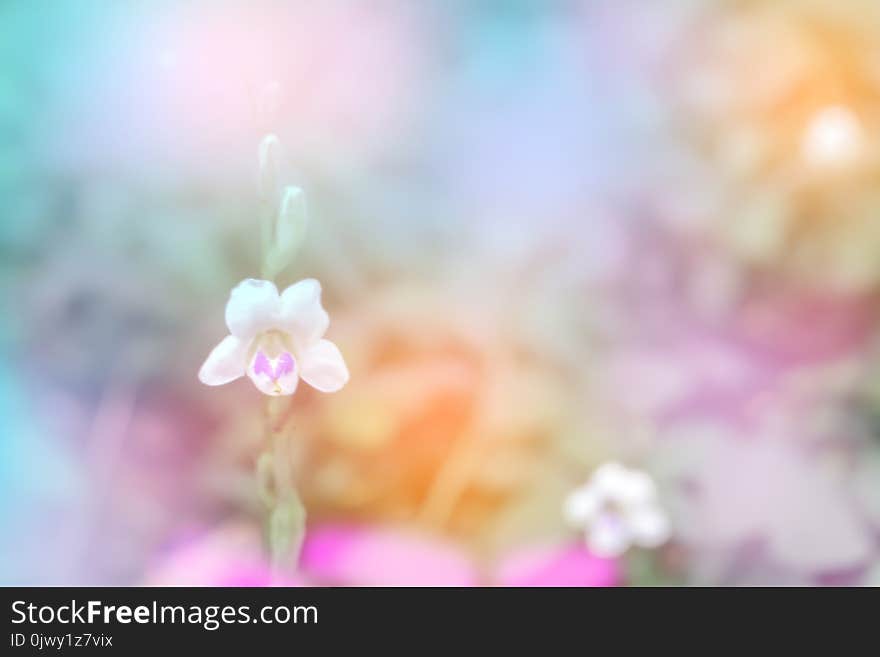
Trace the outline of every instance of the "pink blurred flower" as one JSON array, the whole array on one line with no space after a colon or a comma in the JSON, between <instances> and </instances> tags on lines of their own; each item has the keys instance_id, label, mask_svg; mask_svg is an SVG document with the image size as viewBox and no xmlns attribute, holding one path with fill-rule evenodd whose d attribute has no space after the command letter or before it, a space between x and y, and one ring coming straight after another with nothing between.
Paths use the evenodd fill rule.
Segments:
<instances>
[{"instance_id":1,"label":"pink blurred flower","mask_svg":"<svg viewBox=\"0 0 880 657\"><path fill-rule=\"evenodd\" d=\"M301 567L317 580L332 584L346 584L360 586L474 586L477 582L477 574L473 564L463 551L451 543L407 529L385 528L339 524L320 527L308 533L303 549Z\"/></svg>"},{"instance_id":2,"label":"pink blurred flower","mask_svg":"<svg viewBox=\"0 0 880 657\"><path fill-rule=\"evenodd\" d=\"M619 560L597 557L579 545L561 544L545 544L518 549L500 558L488 576L481 579L474 564L464 551L453 544L437 537L429 537L412 530L345 525L328 525L310 532L303 549L302 566L313 578L331 583L367 586L472 586L482 584L493 584L503 586L613 586L621 582Z\"/></svg>"},{"instance_id":3,"label":"pink blurred flower","mask_svg":"<svg viewBox=\"0 0 880 657\"><path fill-rule=\"evenodd\" d=\"M569 544L544 544L516 550L500 558L493 572L482 576L472 557L454 542L405 527L375 526L337 523L315 526L306 535L298 576L274 581L256 526L233 523L177 546L158 562L145 578L147 585L227 586L268 586L274 584L285 586L323 585L352 586L440 586L463 587L494 584L504 586L615 586L622 579L618 560L597 557L581 546Z\"/></svg>"},{"instance_id":4,"label":"pink blurred flower","mask_svg":"<svg viewBox=\"0 0 880 657\"><path fill-rule=\"evenodd\" d=\"M605 587L618 585L623 581L619 560L612 558L604 558L593 555L584 547L573 543L563 545L543 545L524 548L513 552L501 560L496 568L495 583L501 586L526 587Z\"/></svg>"},{"instance_id":5,"label":"pink blurred flower","mask_svg":"<svg viewBox=\"0 0 880 657\"><path fill-rule=\"evenodd\" d=\"M194 537L172 548L145 577L145 584L153 586L175 586L258 587L276 584L288 586L301 585L302 579L289 577L273 581L271 569L262 547L259 533L256 528L244 523L230 523L219 528Z\"/></svg>"}]
</instances>

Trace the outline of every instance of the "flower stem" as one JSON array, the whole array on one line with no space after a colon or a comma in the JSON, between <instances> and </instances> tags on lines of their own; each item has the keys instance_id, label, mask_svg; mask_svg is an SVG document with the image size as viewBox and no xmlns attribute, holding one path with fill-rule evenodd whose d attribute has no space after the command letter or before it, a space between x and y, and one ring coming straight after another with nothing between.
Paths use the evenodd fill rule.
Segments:
<instances>
[{"instance_id":1,"label":"flower stem","mask_svg":"<svg viewBox=\"0 0 880 657\"><path fill-rule=\"evenodd\" d=\"M268 396L265 400L264 410L265 432L264 451L257 460L256 473L259 494L266 504L268 512L266 533L272 565L273 583L281 583L296 571L305 532L306 512L295 486L289 444L290 434L285 430L286 412L289 402L289 398ZM279 156L280 143L274 134L268 134L262 139L259 150L259 193L261 240L261 277L271 281L276 273L270 265L270 252L275 241L279 209L278 186Z\"/></svg>"},{"instance_id":2,"label":"flower stem","mask_svg":"<svg viewBox=\"0 0 880 657\"><path fill-rule=\"evenodd\" d=\"M258 484L268 508L267 533L274 582L278 583L295 573L305 533L306 512L294 483L289 447L289 436L285 429L285 412L287 399L282 397L267 397L264 408L265 430L265 450L258 460L257 467Z\"/></svg>"}]
</instances>

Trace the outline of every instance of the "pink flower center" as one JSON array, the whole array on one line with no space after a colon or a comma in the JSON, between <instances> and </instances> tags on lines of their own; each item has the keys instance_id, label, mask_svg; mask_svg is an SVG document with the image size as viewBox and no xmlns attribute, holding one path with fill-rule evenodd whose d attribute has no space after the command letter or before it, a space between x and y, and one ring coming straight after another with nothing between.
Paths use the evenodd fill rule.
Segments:
<instances>
[{"instance_id":1,"label":"pink flower center","mask_svg":"<svg viewBox=\"0 0 880 657\"><path fill-rule=\"evenodd\" d=\"M272 382L277 384L277 381L282 377L293 373L295 369L295 361L292 355L286 351L280 354L277 358L273 359L268 358L262 350L259 350L256 355L253 366L253 371L255 375L265 374Z\"/></svg>"}]
</instances>

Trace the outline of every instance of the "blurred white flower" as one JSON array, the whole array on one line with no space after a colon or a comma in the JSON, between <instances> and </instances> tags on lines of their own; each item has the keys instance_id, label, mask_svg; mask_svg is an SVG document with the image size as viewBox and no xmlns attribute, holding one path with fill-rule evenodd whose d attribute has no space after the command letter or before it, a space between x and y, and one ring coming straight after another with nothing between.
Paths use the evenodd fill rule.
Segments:
<instances>
[{"instance_id":1,"label":"blurred white flower","mask_svg":"<svg viewBox=\"0 0 880 657\"><path fill-rule=\"evenodd\" d=\"M851 110L843 106L832 106L821 109L811 118L802 141L802 152L808 163L818 166L829 166L840 165L851 162L855 159L861 149L863 136L860 122Z\"/></svg>"},{"instance_id":2,"label":"blurred white flower","mask_svg":"<svg viewBox=\"0 0 880 657\"><path fill-rule=\"evenodd\" d=\"M321 304L321 285L316 279L305 279L289 287L280 294L273 282L247 278L232 290L225 312L226 321L230 334L216 346L200 369L199 378L206 385L220 385L233 381L246 373L261 392L270 395L290 395L295 392L299 377L321 392L336 392L348 382L349 374L341 353L334 343L322 338L329 325L329 317Z\"/></svg>"},{"instance_id":3,"label":"blurred white flower","mask_svg":"<svg viewBox=\"0 0 880 657\"><path fill-rule=\"evenodd\" d=\"M566 519L572 526L584 530L588 547L596 556L611 557L620 555L632 545L650 548L660 546L670 537L670 525L668 519L658 502L655 484L646 473L625 467L616 463L606 463L598 468L588 482L571 493L565 501L564 512Z\"/></svg>"}]
</instances>

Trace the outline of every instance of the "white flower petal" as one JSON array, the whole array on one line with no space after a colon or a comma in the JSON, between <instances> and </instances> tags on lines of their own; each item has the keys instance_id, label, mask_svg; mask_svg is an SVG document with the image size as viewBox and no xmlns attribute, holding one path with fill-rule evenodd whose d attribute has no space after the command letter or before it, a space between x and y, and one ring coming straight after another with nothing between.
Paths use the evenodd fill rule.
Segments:
<instances>
[{"instance_id":1,"label":"white flower petal","mask_svg":"<svg viewBox=\"0 0 880 657\"><path fill-rule=\"evenodd\" d=\"M280 143L276 135L270 134L263 138L259 147L259 182L260 194L264 202L272 204L277 203L280 153Z\"/></svg>"},{"instance_id":2,"label":"white flower petal","mask_svg":"<svg viewBox=\"0 0 880 657\"><path fill-rule=\"evenodd\" d=\"M600 494L616 499L621 488L625 486L629 473L628 469L616 462L608 462L598 467L590 479L589 484Z\"/></svg>"},{"instance_id":3,"label":"white flower petal","mask_svg":"<svg viewBox=\"0 0 880 657\"><path fill-rule=\"evenodd\" d=\"M232 335L245 339L249 339L261 332L278 327L280 304L279 296L276 286L270 281L254 279L246 279L237 285L232 291L226 307L225 316L227 325Z\"/></svg>"},{"instance_id":4,"label":"white flower petal","mask_svg":"<svg viewBox=\"0 0 880 657\"><path fill-rule=\"evenodd\" d=\"M628 526L624 519L615 514L606 512L601 514L591 525L587 535L587 545L591 552L597 556L609 558L619 556L625 552L630 546L632 537Z\"/></svg>"},{"instance_id":5,"label":"white flower petal","mask_svg":"<svg viewBox=\"0 0 880 657\"><path fill-rule=\"evenodd\" d=\"M584 486L574 491L566 498L563 507L563 513L566 520L572 527L582 528L587 526L600 508L601 500L597 494L589 487Z\"/></svg>"},{"instance_id":6,"label":"white flower petal","mask_svg":"<svg viewBox=\"0 0 880 657\"><path fill-rule=\"evenodd\" d=\"M220 385L230 382L242 376L245 372L248 341L230 335L225 338L213 349L200 369L198 376L202 383L213 386Z\"/></svg>"},{"instance_id":7,"label":"white flower petal","mask_svg":"<svg viewBox=\"0 0 880 657\"><path fill-rule=\"evenodd\" d=\"M653 481L650 476L638 470L631 469L614 462L610 462L598 467L590 481L590 485L603 497L627 506L635 506L652 502L656 496L656 489Z\"/></svg>"},{"instance_id":8,"label":"white flower petal","mask_svg":"<svg viewBox=\"0 0 880 657\"><path fill-rule=\"evenodd\" d=\"M648 474L637 470L629 470L626 475L618 484L618 488L616 492L617 499L624 505L639 506L653 503L656 498L656 488L654 482Z\"/></svg>"},{"instance_id":9,"label":"white flower petal","mask_svg":"<svg viewBox=\"0 0 880 657\"><path fill-rule=\"evenodd\" d=\"M342 388L347 382L349 378L349 373L339 349L330 341L322 339L312 346L306 352L301 354L300 373L302 379L318 390L324 392L335 392Z\"/></svg>"},{"instance_id":10,"label":"white flower petal","mask_svg":"<svg viewBox=\"0 0 880 657\"><path fill-rule=\"evenodd\" d=\"M316 279L306 279L296 283L285 289L281 296L280 315L282 326L292 337L297 346L301 351L305 351L319 340L325 333L329 325L329 317L321 304L321 285Z\"/></svg>"},{"instance_id":11,"label":"white flower petal","mask_svg":"<svg viewBox=\"0 0 880 657\"><path fill-rule=\"evenodd\" d=\"M668 540L671 532L669 520L663 511L655 505L647 505L630 513L627 519L635 544L648 548L658 547Z\"/></svg>"}]
</instances>

